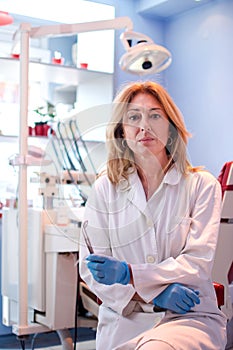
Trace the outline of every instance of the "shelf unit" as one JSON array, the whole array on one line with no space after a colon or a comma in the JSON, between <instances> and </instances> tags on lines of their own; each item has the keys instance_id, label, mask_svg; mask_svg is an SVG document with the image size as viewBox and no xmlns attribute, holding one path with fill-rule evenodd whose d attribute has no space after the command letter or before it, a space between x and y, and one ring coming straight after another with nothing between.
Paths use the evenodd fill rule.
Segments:
<instances>
[{"instance_id":1,"label":"shelf unit","mask_svg":"<svg viewBox=\"0 0 233 350\"><path fill-rule=\"evenodd\" d=\"M113 94L113 74L109 73L93 71L87 69L83 69L72 66L61 65L32 61L29 62L29 82L38 82L42 84L43 93L49 89L49 85L53 84L55 94L67 96L71 94L75 96L75 103L80 124L80 130L85 136L88 130L93 130L90 135L91 139L87 137L88 141L98 142L103 141L102 136L104 134L102 126L93 133L96 125L101 126L105 125L109 117L108 108L106 112L105 106L109 106L112 100ZM20 74L20 60L8 57L0 57L1 72L0 75L0 82L9 82L18 83ZM4 135L4 130L2 135L0 135L0 151L3 156L5 165L9 156L11 156L13 144L15 144L15 152L18 152L18 141L17 132L13 135ZM29 137L28 144L45 146L49 139L45 137ZM12 122L20 120L17 115L12 118ZM6 147L7 144L11 144L8 154ZM19 109L17 106L16 113L19 114ZM97 107L97 113L94 112ZM8 122L11 120L7 118Z\"/></svg>"},{"instance_id":2,"label":"shelf unit","mask_svg":"<svg viewBox=\"0 0 233 350\"><path fill-rule=\"evenodd\" d=\"M93 107L98 106L107 105L111 103L113 96L113 74L111 73L101 72L69 66L53 64L31 61L29 64L29 82L31 83L35 82L41 84L41 93L43 94L43 98L55 104L59 102L76 105L74 110L78 112L88 110ZM4 57L0 57L1 72L0 75L0 81L19 83L20 67L20 60ZM93 120L92 114L89 119L85 114L84 120L81 121L81 131L85 133L87 129L91 129L95 127L96 119ZM106 123L109 116L105 113L101 112L98 124ZM51 95L54 98L51 100Z\"/></svg>"},{"instance_id":3,"label":"shelf unit","mask_svg":"<svg viewBox=\"0 0 233 350\"><path fill-rule=\"evenodd\" d=\"M29 68L29 81L46 81L52 83L60 84L66 86L77 86L83 83L100 79L104 77L112 79L112 74L104 72L93 71L86 69L79 68L74 66L69 66L56 64L46 63L34 61L30 61ZM0 77L2 81L3 78L12 81L17 81L19 76L20 68L20 61L17 59L6 57L0 57L1 71Z\"/></svg>"},{"instance_id":4,"label":"shelf unit","mask_svg":"<svg viewBox=\"0 0 233 350\"><path fill-rule=\"evenodd\" d=\"M104 106L111 104L113 93L113 74L88 70L79 68L72 66L60 65L34 61L30 61L29 66L29 82L35 82L41 84L41 92L45 95L51 88L58 99L61 95L64 101L66 98L74 100L77 110L77 115L79 119L79 127L84 136L84 138L88 144L88 148L93 158L95 153L95 165L97 169L99 164L103 163L106 156L106 152L103 137L104 133L103 128L97 129L93 132L96 124L101 125L105 125L109 115ZM1 174L0 199L4 202L5 198L5 188L9 185L9 181L13 181L11 186L16 186L14 172L11 166L9 169L9 159L14 154L19 154L19 138L17 130L17 126L14 126L15 131L14 134L0 135L0 143L1 163L4 168ZM0 77L0 82L8 82L18 84L20 79L20 60L8 57L0 57L0 64L1 68ZM43 149L47 148L49 144L49 137L28 137L28 145L39 147ZM19 112L20 114L19 104L15 103L14 115L9 111L9 117L4 113L0 114L7 122L15 125L19 122ZM87 132L88 130L93 130L88 136ZM33 172L34 168L29 169L29 173Z\"/></svg>"}]
</instances>

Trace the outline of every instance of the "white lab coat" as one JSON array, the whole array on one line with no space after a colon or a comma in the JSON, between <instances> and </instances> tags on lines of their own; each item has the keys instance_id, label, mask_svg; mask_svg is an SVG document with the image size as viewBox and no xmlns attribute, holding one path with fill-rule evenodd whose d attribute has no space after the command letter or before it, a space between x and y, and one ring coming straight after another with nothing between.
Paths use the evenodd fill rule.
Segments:
<instances>
[{"instance_id":1,"label":"white lab coat","mask_svg":"<svg viewBox=\"0 0 233 350\"><path fill-rule=\"evenodd\" d=\"M93 278L86 266L85 257L89 254L81 234L80 243L80 272L81 276L91 289L102 301L99 313L97 335L97 350L112 350L127 341L150 328L164 317L164 313L153 313L153 306L149 303L166 288L169 284L177 282L199 291L201 303L193 308L191 313L184 315L174 315L184 320L190 314L196 317L207 316L205 320L210 337L217 334L220 346L212 349L224 349L226 320L224 315L217 307L215 293L211 279L211 272L218 233L220 217L221 197L221 188L216 179L206 171L202 171L183 176L174 165L166 174L160 186L147 202L141 182L136 171L129 176L129 182L122 180L118 186L113 186L106 175L101 176L96 182L87 204L84 219L88 220L87 232L92 243L95 254L111 255L120 260L131 264L134 282L134 286L130 284L126 285L116 284L109 286L97 283ZM145 303L139 303L131 300L136 291ZM173 317L174 313L166 312L165 317ZM216 329L212 328L212 323L216 318ZM208 318L211 322L208 328Z\"/></svg>"}]
</instances>

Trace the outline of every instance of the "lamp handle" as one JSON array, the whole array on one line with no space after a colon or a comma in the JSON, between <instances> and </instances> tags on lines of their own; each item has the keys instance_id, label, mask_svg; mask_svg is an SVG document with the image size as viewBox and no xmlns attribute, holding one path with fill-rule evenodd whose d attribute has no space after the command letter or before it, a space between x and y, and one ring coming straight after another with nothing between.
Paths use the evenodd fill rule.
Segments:
<instances>
[{"instance_id":1,"label":"lamp handle","mask_svg":"<svg viewBox=\"0 0 233 350\"><path fill-rule=\"evenodd\" d=\"M134 39L147 42L149 44L154 44L154 43L151 38L141 33L136 32L132 31L126 31L121 34L120 39L121 40L123 45L126 51L127 49L127 52L130 48L131 47L128 41Z\"/></svg>"}]
</instances>

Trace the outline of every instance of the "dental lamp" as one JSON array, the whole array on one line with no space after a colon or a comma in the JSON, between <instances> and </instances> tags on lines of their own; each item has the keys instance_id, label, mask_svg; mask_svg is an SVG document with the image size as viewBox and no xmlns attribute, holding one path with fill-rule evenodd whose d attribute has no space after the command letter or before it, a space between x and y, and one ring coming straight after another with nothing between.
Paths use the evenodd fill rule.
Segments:
<instances>
[{"instance_id":1,"label":"dental lamp","mask_svg":"<svg viewBox=\"0 0 233 350\"><path fill-rule=\"evenodd\" d=\"M32 28L30 32L30 37L35 38L54 35L68 35L74 33L81 33L93 31L112 29L119 29L126 28L126 31L121 34L120 39L126 52L120 59L119 64L121 69L127 72L138 75L145 75L154 73L158 73L166 69L171 63L172 59L171 54L165 47L155 44L151 38L143 34L132 31L133 25L131 20L127 17L114 18L116 19L91 22L71 24L52 25ZM11 53L18 53L18 46L14 45ZM130 44L134 39L138 40L137 41L136 45L132 46Z\"/></svg>"},{"instance_id":2,"label":"dental lamp","mask_svg":"<svg viewBox=\"0 0 233 350\"><path fill-rule=\"evenodd\" d=\"M121 69L128 72L133 74L144 75L155 73L158 73L164 70L170 65L172 60L171 53L165 48L154 43L151 38L143 34L131 31L127 31L122 34L120 38L127 52L122 56L119 62ZM137 41L136 45L131 46L132 39L136 39Z\"/></svg>"}]
</instances>

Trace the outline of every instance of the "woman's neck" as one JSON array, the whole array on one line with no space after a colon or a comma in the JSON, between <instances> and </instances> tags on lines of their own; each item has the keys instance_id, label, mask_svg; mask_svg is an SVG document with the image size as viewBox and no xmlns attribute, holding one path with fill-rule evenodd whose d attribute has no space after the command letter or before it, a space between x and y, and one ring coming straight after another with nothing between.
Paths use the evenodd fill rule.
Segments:
<instances>
[{"instance_id":1,"label":"woman's neck","mask_svg":"<svg viewBox=\"0 0 233 350\"><path fill-rule=\"evenodd\" d=\"M161 183L165 174L166 170L167 172L168 159L161 164L157 159L152 161L151 159L145 159L144 157L143 161L139 159L135 160L138 162L136 164L137 170L145 192L147 200L152 196L157 189Z\"/></svg>"}]
</instances>

